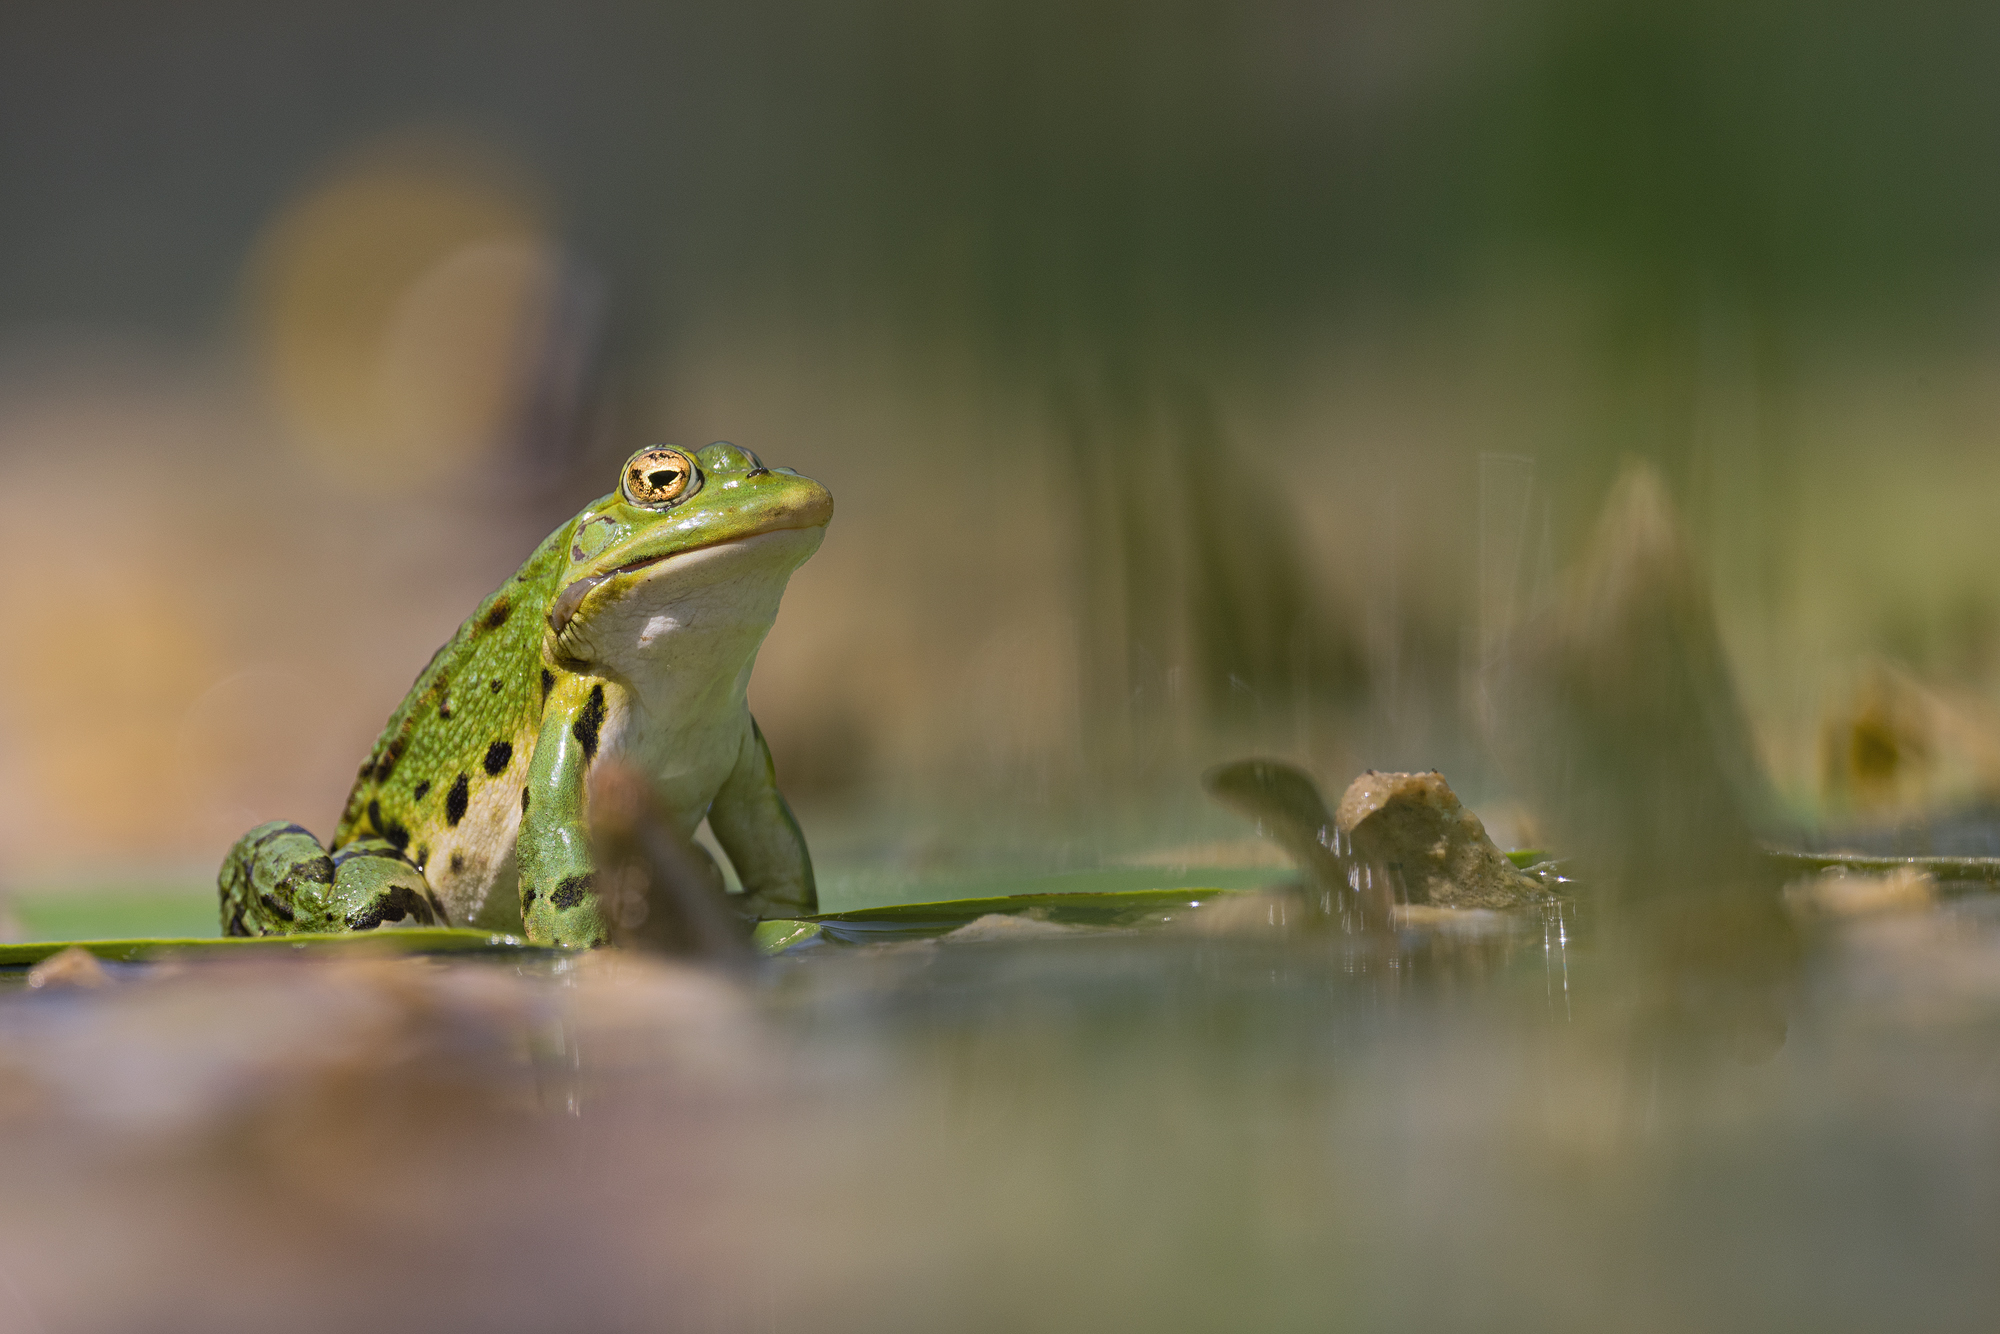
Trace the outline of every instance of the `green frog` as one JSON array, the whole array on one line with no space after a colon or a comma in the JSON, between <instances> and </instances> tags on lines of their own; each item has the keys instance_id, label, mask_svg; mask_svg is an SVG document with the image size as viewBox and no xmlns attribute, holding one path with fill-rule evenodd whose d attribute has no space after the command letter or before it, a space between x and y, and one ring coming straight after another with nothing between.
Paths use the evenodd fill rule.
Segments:
<instances>
[{"instance_id":1,"label":"green frog","mask_svg":"<svg viewBox=\"0 0 2000 1334\"><path fill-rule=\"evenodd\" d=\"M622 467L618 487L555 530L501 588L485 599L425 667L362 765L329 846L298 825L276 820L249 831L231 850L218 875L225 935L371 930L386 926L463 926L524 934L533 943L585 946L604 943L608 925L596 894L587 825L591 766L612 757L652 779L663 804L690 837L704 818L744 884L744 909L760 917L793 917L817 911L813 872L804 836L776 785L771 753L746 704L746 685L791 573L820 546L833 501L821 484L723 441L692 453L664 445L638 451Z\"/></svg>"}]
</instances>

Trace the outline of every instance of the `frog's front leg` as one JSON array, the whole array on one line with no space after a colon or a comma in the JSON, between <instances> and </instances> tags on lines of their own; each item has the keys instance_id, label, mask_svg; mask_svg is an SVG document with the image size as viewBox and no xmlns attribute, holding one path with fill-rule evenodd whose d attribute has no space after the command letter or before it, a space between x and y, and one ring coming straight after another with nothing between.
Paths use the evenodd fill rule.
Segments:
<instances>
[{"instance_id":1,"label":"frog's front leg","mask_svg":"<svg viewBox=\"0 0 2000 1334\"><path fill-rule=\"evenodd\" d=\"M564 673L549 690L530 768L517 846L522 914L526 936L533 943L584 946L604 944L609 934L593 884L595 866L590 847L585 806L587 773L598 752L609 705L616 703L620 687L601 678Z\"/></svg>"},{"instance_id":2,"label":"frog's front leg","mask_svg":"<svg viewBox=\"0 0 2000 1334\"><path fill-rule=\"evenodd\" d=\"M223 934L241 936L371 930L389 923L417 926L448 925L446 915L421 874L395 846L380 838L357 839L331 855L308 830L290 822L274 821L256 827L240 839L225 859L218 879Z\"/></svg>"},{"instance_id":3,"label":"frog's front leg","mask_svg":"<svg viewBox=\"0 0 2000 1334\"><path fill-rule=\"evenodd\" d=\"M745 890L745 907L759 918L797 917L818 912L814 874L804 834L776 785L775 767L768 747L754 719L740 758L707 813L710 826L737 872Z\"/></svg>"}]
</instances>

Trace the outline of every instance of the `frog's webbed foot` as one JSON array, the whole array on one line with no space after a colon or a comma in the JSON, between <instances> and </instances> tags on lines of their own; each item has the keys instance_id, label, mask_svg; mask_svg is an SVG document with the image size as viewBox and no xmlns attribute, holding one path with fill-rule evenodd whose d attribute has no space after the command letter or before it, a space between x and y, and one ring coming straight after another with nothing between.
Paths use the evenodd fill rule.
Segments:
<instances>
[{"instance_id":1,"label":"frog's webbed foot","mask_svg":"<svg viewBox=\"0 0 2000 1334\"><path fill-rule=\"evenodd\" d=\"M244 936L369 930L391 922L416 926L448 925L447 916L416 867L387 840L371 838L353 842L331 856L310 832L295 824L276 820L257 827L240 839L223 863L218 880L223 934Z\"/></svg>"}]
</instances>

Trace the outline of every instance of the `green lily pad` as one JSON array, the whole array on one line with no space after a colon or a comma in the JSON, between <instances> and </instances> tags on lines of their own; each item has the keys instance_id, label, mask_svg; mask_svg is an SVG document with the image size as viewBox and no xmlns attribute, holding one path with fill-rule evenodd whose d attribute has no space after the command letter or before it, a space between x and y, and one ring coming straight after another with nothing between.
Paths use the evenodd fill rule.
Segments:
<instances>
[{"instance_id":1,"label":"green lily pad","mask_svg":"<svg viewBox=\"0 0 2000 1334\"><path fill-rule=\"evenodd\" d=\"M29 967L73 945L111 962L146 962L172 955L252 956L291 953L411 954L479 952L537 954L550 952L550 947L533 946L515 936L466 929L416 928L357 933L305 934L281 936L192 938L144 938L74 941L47 941L0 945L0 967Z\"/></svg>"},{"instance_id":2,"label":"green lily pad","mask_svg":"<svg viewBox=\"0 0 2000 1334\"><path fill-rule=\"evenodd\" d=\"M797 919L772 919L759 922L753 931L752 944L756 951L767 956L774 956L792 948L817 940L821 934L821 927L817 922Z\"/></svg>"},{"instance_id":3,"label":"green lily pad","mask_svg":"<svg viewBox=\"0 0 2000 1334\"><path fill-rule=\"evenodd\" d=\"M847 945L940 936L989 914L1027 915L1056 924L1119 927L1166 920L1218 896L1241 891L1215 887L1092 892L1050 892L884 906L799 919L817 927L824 938Z\"/></svg>"}]
</instances>

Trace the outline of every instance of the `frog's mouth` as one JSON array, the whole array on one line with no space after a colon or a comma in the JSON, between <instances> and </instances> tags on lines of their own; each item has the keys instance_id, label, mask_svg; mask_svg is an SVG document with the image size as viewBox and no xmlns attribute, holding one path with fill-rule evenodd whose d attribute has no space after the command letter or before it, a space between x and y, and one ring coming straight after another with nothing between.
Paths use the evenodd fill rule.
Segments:
<instances>
[{"instance_id":1,"label":"frog's mouth","mask_svg":"<svg viewBox=\"0 0 2000 1334\"><path fill-rule=\"evenodd\" d=\"M563 588L548 611L547 622L559 642L566 642L564 638L576 614L588 596L600 586L621 576L630 575L680 558L723 547L751 543L783 533L807 530L824 525L800 523L774 526L757 532L718 540L632 561L574 581Z\"/></svg>"}]
</instances>

